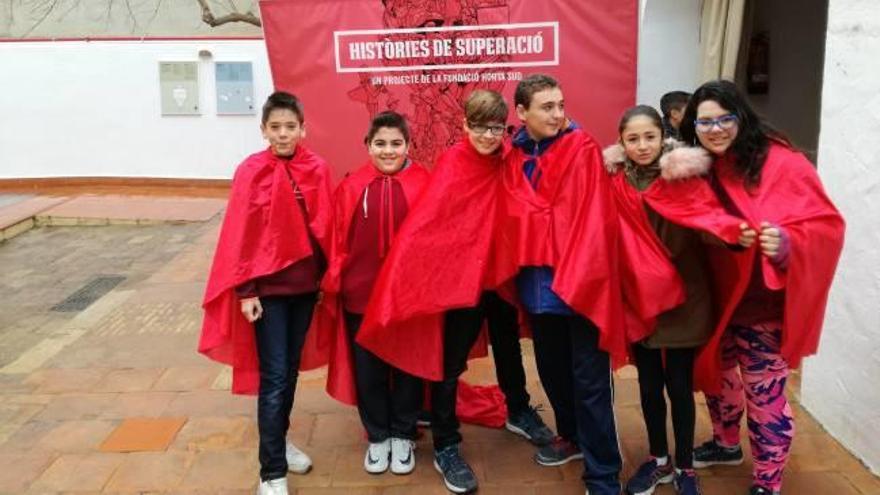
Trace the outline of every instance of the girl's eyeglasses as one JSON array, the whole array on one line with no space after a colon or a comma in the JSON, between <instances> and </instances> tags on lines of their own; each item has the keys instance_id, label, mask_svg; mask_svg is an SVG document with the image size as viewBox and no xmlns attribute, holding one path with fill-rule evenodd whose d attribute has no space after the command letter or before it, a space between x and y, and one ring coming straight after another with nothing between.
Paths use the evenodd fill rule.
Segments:
<instances>
[{"instance_id":1,"label":"girl's eyeglasses","mask_svg":"<svg viewBox=\"0 0 880 495\"><path fill-rule=\"evenodd\" d=\"M695 130L699 133L709 133L717 125L720 130L729 130L736 126L738 122L738 117L733 114L728 114L712 119L698 119L694 120Z\"/></svg>"}]
</instances>

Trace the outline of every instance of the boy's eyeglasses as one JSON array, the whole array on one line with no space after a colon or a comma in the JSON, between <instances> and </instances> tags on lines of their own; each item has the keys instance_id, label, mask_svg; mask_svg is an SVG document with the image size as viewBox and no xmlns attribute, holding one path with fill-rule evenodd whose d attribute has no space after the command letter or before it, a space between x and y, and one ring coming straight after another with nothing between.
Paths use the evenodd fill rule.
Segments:
<instances>
[{"instance_id":1,"label":"boy's eyeglasses","mask_svg":"<svg viewBox=\"0 0 880 495\"><path fill-rule=\"evenodd\" d=\"M481 135L485 134L488 129L492 136L501 136L507 128L503 125L487 125L475 124L468 121L468 128L476 134Z\"/></svg>"},{"instance_id":2,"label":"boy's eyeglasses","mask_svg":"<svg viewBox=\"0 0 880 495\"><path fill-rule=\"evenodd\" d=\"M728 114L712 119L698 119L694 120L695 130L699 133L709 133L717 125L719 129L724 130L731 129L738 124L738 117L733 114Z\"/></svg>"}]
</instances>

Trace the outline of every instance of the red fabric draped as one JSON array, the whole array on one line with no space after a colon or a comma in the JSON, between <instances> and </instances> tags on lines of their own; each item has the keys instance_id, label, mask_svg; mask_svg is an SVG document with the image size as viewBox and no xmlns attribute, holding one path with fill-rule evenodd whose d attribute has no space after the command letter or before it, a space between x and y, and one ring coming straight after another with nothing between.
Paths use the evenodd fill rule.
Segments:
<instances>
[{"instance_id":1,"label":"red fabric draped","mask_svg":"<svg viewBox=\"0 0 880 495\"><path fill-rule=\"evenodd\" d=\"M443 373L443 315L446 310L475 306L483 290L495 288L488 284L487 270L492 238L492 223L495 213L501 163L501 156L482 156L465 139L446 151L437 162L430 183L403 223L377 281L362 327L357 339L360 344L396 367L429 380L441 380ZM472 357L485 354L485 344L478 344Z\"/></svg>"},{"instance_id":2,"label":"red fabric draped","mask_svg":"<svg viewBox=\"0 0 880 495\"><path fill-rule=\"evenodd\" d=\"M627 341L624 328L619 261L620 231L617 208L598 144L586 132L577 129L562 136L536 161L542 175L537 191L530 185L522 170L526 156L520 149L513 149L506 158L503 179L504 192L499 203L494 272L496 286L510 283L522 266L548 266L554 270L553 290L567 304L599 326L601 348L610 353L615 366L623 365L627 358Z\"/></svg>"},{"instance_id":3,"label":"red fabric draped","mask_svg":"<svg viewBox=\"0 0 880 495\"><path fill-rule=\"evenodd\" d=\"M782 354L792 369L798 367L803 357L814 354L817 350L828 294L843 244L845 225L843 219L826 194L814 167L803 155L777 143L772 143L764 164L759 186L746 191L742 178L736 175L727 157L717 160L713 166L720 185L751 226L756 229L765 221L782 227L790 238L789 264L786 271L777 268L761 254L758 242L751 248L740 253L714 248L710 254L716 284L722 305L720 326L698 357L695 374L696 387L709 392L717 392L720 385L720 342L722 333L748 286L755 256L761 256L762 272L765 284L770 290L786 290L782 336ZM680 210L679 184L656 182L657 188L651 191L651 204L666 207L668 212L677 212L682 222L689 216L692 222L722 218L725 213L718 200L695 202ZM715 194L706 180L696 179L685 186L699 198L708 198ZM709 220L706 225L716 225L715 221Z\"/></svg>"},{"instance_id":4,"label":"red fabric draped","mask_svg":"<svg viewBox=\"0 0 880 495\"><path fill-rule=\"evenodd\" d=\"M629 342L641 341L653 333L656 323L656 317L684 302L686 294L684 285L675 267L670 260L670 254L652 228L646 212L643 206L641 195L627 180L623 171L611 175L611 183L620 219L621 265L621 280L626 313L626 331Z\"/></svg>"},{"instance_id":5,"label":"red fabric draped","mask_svg":"<svg viewBox=\"0 0 880 495\"><path fill-rule=\"evenodd\" d=\"M249 280L274 273L312 254L308 235L310 231L322 248L327 253L330 221L330 182L328 166L321 158L302 146L297 146L294 156L290 161L279 159L268 150L249 156L236 170L203 301L204 314L198 350L212 359L233 366L232 393L257 394L259 386L259 372L253 326L242 315L235 287ZM313 329L308 333L300 367L304 370L319 367L326 363L329 340ZM296 197L291 179L304 196L308 219L308 225Z\"/></svg>"},{"instance_id":6,"label":"red fabric draped","mask_svg":"<svg viewBox=\"0 0 880 495\"><path fill-rule=\"evenodd\" d=\"M322 282L323 297L316 313L319 328L331 336L330 355L326 388L329 394L340 401L352 405L357 403L354 379L353 357L342 315L342 302L340 296L342 271L346 264L347 241L354 212L360 207L359 201L368 185L376 178L382 175L372 163L368 162L344 179L338 186L334 194L334 220L331 232L331 245L328 260L328 269ZM412 163L405 169L394 175L393 179L400 183L409 206L416 201L429 178L429 172L421 165Z\"/></svg>"}]
</instances>

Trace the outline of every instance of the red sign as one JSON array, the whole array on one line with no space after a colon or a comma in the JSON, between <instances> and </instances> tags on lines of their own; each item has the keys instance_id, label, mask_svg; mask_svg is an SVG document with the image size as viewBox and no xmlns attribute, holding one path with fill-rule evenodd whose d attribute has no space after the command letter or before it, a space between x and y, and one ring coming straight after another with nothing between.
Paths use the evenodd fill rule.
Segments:
<instances>
[{"instance_id":1,"label":"red sign","mask_svg":"<svg viewBox=\"0 0 880 495\"><path fill-rule=\"evenodd\" d=\"M308 146L329 160L338 176L366 160L363 138L372 115L389 108L407 116L413 131L411 156L429 166L436 155L460 138L462 130L462 102L473 89L488 88L502 92L512 105L512 93L522 76L537 72L549 73L561 81L568 115L606 144L614 141L619 114L634 103L636 86L637 0L351 0L261 0L260 5L272 73L276 88L292 92L304 101ZM508 123L519 125L513 110Z\"/></svg>"}]
</instances>

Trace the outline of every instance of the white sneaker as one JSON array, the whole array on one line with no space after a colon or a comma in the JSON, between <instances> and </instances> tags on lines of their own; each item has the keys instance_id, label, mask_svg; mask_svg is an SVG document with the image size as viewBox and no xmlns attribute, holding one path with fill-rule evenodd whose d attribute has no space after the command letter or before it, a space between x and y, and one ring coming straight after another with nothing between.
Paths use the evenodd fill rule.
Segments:
<instances>
[{"instance_id":1,"label":"white sneaker","mask_svg":"<svg viewBox=\"0 0 880 495\"><path fill-rule=\"evenodd\" d=\"M389 462L391 446L391 439L386 439L385 441L377 443L370 443L366 451L364 461L364 467L367 472L373 474L377 474L385 472L389 466Z\"/></svg>"},{"instance_id":2,"label":"white sneaker","mask_svg":"<svg viewBox=\"0 0 880 495\"><path fill-rule=\"evenodd\" d=\"M257 495L288 495L288 487L286 478L277 478L266 481L261 481L258 488Z\"/></svg>"},{"instance_id":3,"label":"white sneaker","mask_svg":"<svg viewBox=\"0 0 880 495\"><path fill-rule=\"evenodd\" d=\"M305 474L312 468L312 461L309 456L299 449L293 444L290 442L286 442L286 458L288 465L288 470L293 473L298 474Z\"/></svg>"},{"instance_id":4,"label":"white sneaker","mask_svg":"<svg viewBox=\"0 0 880 495\"><path fill-rule=\"evenodd\" d=\"M414 469L415 465L415 457L414 453L415 447L415 443L411 440L399 438L391 438L391 463L390 468L392 473L402 475L411 473Z\"/></svg>"}]
</instances>

